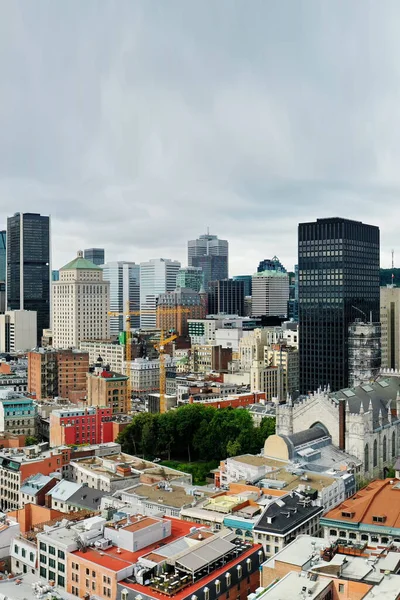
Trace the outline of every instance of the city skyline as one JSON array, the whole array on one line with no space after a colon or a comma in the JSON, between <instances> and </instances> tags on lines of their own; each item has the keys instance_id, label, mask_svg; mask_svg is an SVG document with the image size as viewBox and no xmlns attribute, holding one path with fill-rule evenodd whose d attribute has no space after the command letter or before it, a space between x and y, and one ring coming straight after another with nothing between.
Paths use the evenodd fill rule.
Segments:
<instances>
[{"instance_id":1,"label":"city skyline","mask_svg":"<svg viewBox=\"0 0 400 600\"><path fill-rule=\"evenodd\" d=\"M118 2L118 9L106 0L95 11L93 2L75 3L79 11L45 0L38 6L16 0L0 7L2 30L1 127L0 226L4 228L8 214L32 211L51 215L54 239L53 267L61 267L69 258L71 250L106 246L108 259L140 262L161 256L186 264L186 242L209 229L230 242L230 276L251 273L261 259L276 254L291 270L296 258L296 227L299 222L337 215L377 225L382 233L382 266L390 266L392 247L400 258L396 227L400 215L397 130L398 35L393 26L400 13L399 3L387 1L383 12L378 3L330 3L319 11L308 3L259 1L248 4L155 2L156 10L147 3Z\"/></svg>"}]
</instances>

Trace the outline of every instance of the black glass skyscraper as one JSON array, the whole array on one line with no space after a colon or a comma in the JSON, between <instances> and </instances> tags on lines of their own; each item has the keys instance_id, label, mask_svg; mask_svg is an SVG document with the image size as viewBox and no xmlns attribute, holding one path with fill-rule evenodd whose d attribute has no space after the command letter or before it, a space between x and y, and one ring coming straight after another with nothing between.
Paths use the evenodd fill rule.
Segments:
<instances>
[{"instance_id":1,"label":"black glass skyscraper","mask_svg":"<svg viewBox=\"0 0 400 600\"><path fill-rule=\"evenodd\" d=\"M0 282L5 282L6 278L6 231L4 230L0 232Z\"/></svg>"},{"instance_id":2,"label":"black glass skyscraper","mask_svg":"<svg viewBox=\"0 0 400 600\"><path fill-rule=\"evenodd\" d=\"M231 279L224 279L226 280L213 281L209 282L208 303L208 314L226 314L244 316L244 282Z\"/></svg>"},{"instance_id":3,"label":"black glass skyscraper","mask_svg":"<svg viewBox=\"0 0 400 600\"><path fill-rule=\"evenodd\" d=\"M39 343L43 329L49 328L50 324L50 218L39 214L27 213L17 213L12 217L7 219L7 271L6 275L7 291L7 308L11 310L31 310L37 312L37 338Z\"/></svg>"},{"instance_id":4,"label":"black glass skyscraper","mask_svg":"<svg viewBox=\"0 0 400 600\"><path fill-rule=\"evenodd\" d=\"M299 225L298 239L299 291L299 335L300 391L304 393L328 385L335 391L348 386L348 327L363 311L366 319L372 318L373 322L379 321L380 290L379 285L379 228L359 222L338 218L327 218Z\"/></svg>"}]
</instances>

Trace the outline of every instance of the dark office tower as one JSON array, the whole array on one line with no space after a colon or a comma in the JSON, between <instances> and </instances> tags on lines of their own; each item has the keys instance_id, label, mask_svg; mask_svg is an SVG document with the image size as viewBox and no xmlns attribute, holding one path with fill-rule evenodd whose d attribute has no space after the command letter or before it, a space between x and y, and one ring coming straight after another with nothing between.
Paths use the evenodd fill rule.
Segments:
<instances>
[{"instance_id":1,"label":"dark office tower","mask_svg":"<svg viewBox=\"0 0 400 600\"><path fill-rule=\"evenodd\" d=\"M260 262L258 267L257 272L271 271L275 271L285 273L287 272L285 267L284 267L276 255L271 259L265 259L261 261Z\"/></svg>"},{"instance_id":2,"label":"dark office tower","mask_svg":"<svg viewBox=\"0 0 400 600\"><path fill-rule=\"evenodd\" d=\"M204 286L207 291L209 282L228 278L228 258L229 248L228 241L218 239L217 235L211 235L207 233L194 240L188 241L188 266L199 267L203 270L204 276Z\"/></svg>"},{"instance_id":3,"label":"dark office tower","mask_svg":"<svg viewBox=\"0 0 400 600\"><path fill-rule=\"evenodd\" d=\"M208 303L208 314L226 314L244 316L244 282L231 279L224 279L226 280L213 281L209 282Z\"/></svg>"},{"instance_id":4,"label":"dark office tower","mask_svg":"<svg viewBox=\"0 0 400 600\"><path fill-rule=\"evenodd\" d=\"M300 391L305 393L329 384L332 392L348 387L349 376L348 353L348 326L363 314L374 323L379 321L380 290L379 285L379 228L354 221L338 218L327 218L299 225L298 247L299 285L299 335Z\"/></svg>"},{"instance_id":5,"label":"dark office tower","mask_svg":"<svg viewBox=\"0 0 400 600\"><path fill-rule=\"evenodd\" d=\"M50 320L50 218L39 214L27 213L18 213L7 219L7 263L6 280L7 308L11 310L28 310L37 312L37 338L39 343L44 329L50 328Z\"/></svg>"},{"instance_id":6,"label":"dark office tower","mask_svg":"<svg viewBox=\"0 0 400 600\"><path fill-rule=\"evenodd\" d=\"M0 232L0 282L5 282L6 278L6 231L4 230Z\"/></svg>"},{"instance_id":7,"label":"dark office tower","mask_svg":"<svg viewBox=\"0 0 400 600\"><path fill-rule=\"evenodd\" d=\"M91 261L92 262L96 265L99 266L105 264L105 250L101 248L90 248L84 250L84 258Z\"/></svg>"}]
</instances>

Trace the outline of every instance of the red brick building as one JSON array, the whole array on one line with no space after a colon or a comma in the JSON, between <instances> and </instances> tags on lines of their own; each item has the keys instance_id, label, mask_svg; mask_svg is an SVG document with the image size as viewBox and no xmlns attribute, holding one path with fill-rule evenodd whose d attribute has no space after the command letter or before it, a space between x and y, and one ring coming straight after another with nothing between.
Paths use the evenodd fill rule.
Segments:
<instances>
[{"instance_id":1,"label":"red brick building","mask_svg":"<svg viewBox=\"0 0 400 600\"><path fill-rule=\"evenodd\" d=\"M114 426L112 420L112 408L106 407L89 407L85 408L69 408L54 410L50 416L50 446L54 447L62 445L97 444L110 442L114 441Z\"/></svg>"}]
</instances>

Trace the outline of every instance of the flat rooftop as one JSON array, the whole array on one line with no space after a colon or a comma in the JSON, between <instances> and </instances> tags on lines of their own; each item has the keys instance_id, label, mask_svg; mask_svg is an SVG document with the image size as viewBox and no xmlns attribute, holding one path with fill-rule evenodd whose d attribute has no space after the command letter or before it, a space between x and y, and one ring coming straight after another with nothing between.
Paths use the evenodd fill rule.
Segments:
<instances>
[{"instance_id":1,"label":"flat rooftop","mask_svg":"<svg viewBox=\"0 0 400 600\"><path fill-rule=\"evenodd\" d=\"M307 597L307 600L315 600L321 597L322 592L327 592L332 584L330 579L326 577L322 577L314 576L314 579L307 578L306 574L295 572L290 572L271 587L257 597L257 600L281 600L287 598L291 600L303 600Z\"/></svg>"},{"instance_id":2,"label":"flat rooftop","mask_svg":"<svg viewBox=\"0 0 400 600\"><path fill-rule=\"evenodd\" d=\"M172 491L167 491L163 488L158 488L156 483L155 485L140 484L128 489L124 489L123 492L132 494L147 498L150 501L160 504L164 504L176 508L180 508L192 502L197 497L187 493L187 488L175 485L169 485L168 488ZM210 496L213 492L206 492L199 488L204 496Z\"/></svg>"}]
</instances>

